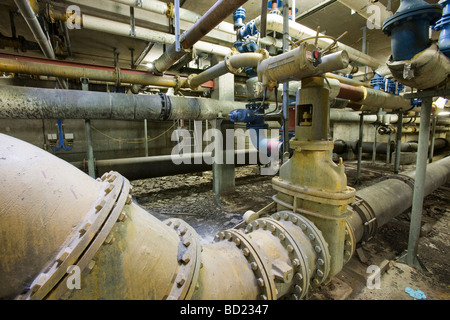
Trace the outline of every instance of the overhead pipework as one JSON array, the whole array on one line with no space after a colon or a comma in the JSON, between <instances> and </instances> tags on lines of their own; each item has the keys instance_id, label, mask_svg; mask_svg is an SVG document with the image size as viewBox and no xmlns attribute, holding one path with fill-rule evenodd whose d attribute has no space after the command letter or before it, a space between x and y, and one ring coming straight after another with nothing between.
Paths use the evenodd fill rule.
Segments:
<instances>
[{"instance_id":1,"label":"overhead pipework","mask_svg":"<svg viewBox=\"0 0 450 320\"><path fill-rule=\"evenodd\" d=\"M402 0L399 8L395 14L384 22L383 27L383 32L391 37L391 42L392 54L388 60L387 64L394 78L404 85L423 90L444 85L450 73L450 60L438 46L430 40L430 29L442 16L442 6L439 4L430 4L422 0ZM446 18L443 18L437 28L442 28L445 24ZM441 42L445 51L445 29L443 33L444 40Z\"/></svg>"}]
</instances>

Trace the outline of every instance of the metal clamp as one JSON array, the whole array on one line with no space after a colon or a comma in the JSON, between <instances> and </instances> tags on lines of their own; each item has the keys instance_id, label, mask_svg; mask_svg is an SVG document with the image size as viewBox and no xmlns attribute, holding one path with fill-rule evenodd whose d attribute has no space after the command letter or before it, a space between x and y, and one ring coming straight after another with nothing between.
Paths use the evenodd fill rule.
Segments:
<instances>
[{"instance_id":1,"label":"metal clamp","mask_svg":"<svg viewBox=\"0 0 450 320\"><path fill-rule=\"evenodd\" d=\"M350 206L354 211L358 213L363 223L364 229L364 233L362 239L365 243L366 242L373 238L378 228L377 221L375 214L369 204L361 197L355 196L356 201L350 204Z\"/></svg>"},{"instance_id":2,"label":"metal clamp","mask_svg":"<svg viewBox=\"0 0 450 320\"><path fill-rule=\"evenodd\" d=\"M161 113L158 120L163 121L169 120L170 117L172 112L172 109L170 100L166 94L162 93L160 93L161 103Z\"/></svg>"}]
</instances>

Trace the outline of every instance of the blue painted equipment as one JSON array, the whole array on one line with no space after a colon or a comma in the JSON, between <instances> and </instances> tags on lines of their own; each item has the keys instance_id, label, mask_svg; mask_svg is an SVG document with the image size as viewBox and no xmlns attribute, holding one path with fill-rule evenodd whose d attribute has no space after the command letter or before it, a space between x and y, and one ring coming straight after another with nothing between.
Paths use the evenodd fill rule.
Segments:
<instances>
[{"instance_id":1,"label":"blue painted equipment","mask_svg":"<svg viewBox=\"0 0 450 320\"><path fill-rule=\"evenodd\" d=\"M245 20L246 16L246 11L243 7L239 7L233 14L233 19L235 23L234 26L234 30L237 30L241 28L245 25L243 21Z\"/></svg>"},{"instance_id":2,"label":"blue painted equipment","mask_svg":"<svg viewBox=\"0 0 450 320\"><path fill-rule=\"evenodd\" d=\"M429 4L422 0L402 0L399 8L396 13L385 21L383 25L383 32L391 37L392 57L394 61L399 61L410 60L417 54L428 48L431 43L429 36L429 30L430 26L435 24L442 14L442 7L438 4Z\"/></svg>"},{"instance_id":3,"label":"blue painted equipment","mask_svg":"<svg viewBox=\"0 0 450 320\"><path fill-rule=\"evenodd\" d=\"M450 58L450 0L443 0L438 3L443 6L443 14L442 19L439 20L434 27L435 30L441 30L439 41L439 48L446 56Z\"/></svg>"},{"instance_id":4,"label":"blue painted equipment","mask_svg":"<svg viewBox=\"0 0 450 320\"><path fill-rule=\"evenodd\" d=\"M276 2L276 8L281 8L283 5L283 1L278 0L276 1L272 1L268 1L268 9L270 10L274 8L274 6L275 2Z\"/></svg>"},{"instance_id":5,"label":"blue painted equipment","mask_svg":"<svg viewBox=\"0 0 450 320\"><path fill-rule=\"evenodd\" d=\"M68 142L67 140L67 147L64 142L65 142L63 134L62 124L61 119L57 118L59 141L59 145L51 147L52 150L54 151L58 151L62 149L63 149L66 151L70 151L73 147L73 141L69 140Z\"/></svg>"},{"instance_id":6,"label":"blue painted equipment","mask_svg":"<svg viewBox=\"0 0 450 320\"><path fill-rule=\"evenodd\" d=\"M387 79L380 75L376 73L375 74L374 78L372 78L371 83L372 87L376 90L379 90L384 91L387 93L391 93L397 95L401 94L400 93L405 87L404 85L392 80L392 79L387 78Z\"/></svg>"}]
</instances>

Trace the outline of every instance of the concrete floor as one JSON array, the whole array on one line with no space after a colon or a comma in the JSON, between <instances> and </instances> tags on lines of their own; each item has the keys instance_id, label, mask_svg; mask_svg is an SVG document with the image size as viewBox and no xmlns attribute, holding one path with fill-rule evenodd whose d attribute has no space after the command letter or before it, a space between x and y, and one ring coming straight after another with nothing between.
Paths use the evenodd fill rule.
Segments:
<instances>
[{"instance_id":1,"label":"concrete floor","mask_svg":"<svg viewBox=\"0 0 450 320\"><path fill-rule=\"evenodd\" d=\"M409 219L409 212L403 213L391 222L380 228L374 238L360 247L358 252L330 282L310 294L309 300L415 300L404 290L408 288L421 290L425 295L427 300L450 300L450 236L449 232L450 210L450 184L446 184L429 196L424 201L424 212L422 220L422 233L419 245L419 259L424 268L420 270L412 268L398 260L408 247ZM212 187L212 172L207 172L195 175L183 175L132 181L137 202L152 214L162 220L175 217L183 219L194 227L205 243L209 243L218 232L233 227L242 221L242 215L248 210L257 211L271 202L274 192L271 185L271 177L260 176L255 167L236 168L236 191L220 198L220 203L216 202ZM361 179L362 183L358 188L372 184L385 175L392 173L392 168L380 162L375 165L363 162ZM369 275L368 266L378 265L382 271L379 289L371 289L366 285ZM345 163L349 186L354 184L356 173L356 162ZM405 169L412 170L412 166Z\"/></svg>"}]
</instances>

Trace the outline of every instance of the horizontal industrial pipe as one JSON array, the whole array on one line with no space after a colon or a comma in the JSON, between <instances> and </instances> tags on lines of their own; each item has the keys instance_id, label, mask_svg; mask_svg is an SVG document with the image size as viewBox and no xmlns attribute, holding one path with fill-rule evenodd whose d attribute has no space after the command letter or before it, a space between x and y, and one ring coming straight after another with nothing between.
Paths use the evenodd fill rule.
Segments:
<instances>
[{"instance_id":1,"label":"horizontal industrial pipe","mask_svg":"<svg viewBox=\"0 0 450 320\"><path fill-rule=\"evenodd\" d=\"M239 108L245 108L245 103L222 101L204 98L196 98L173 96L163 94L153 95L140 95L116 93L90 92L74 90L61 90L6 86L0 86L0 118L33 119L55 119L59 118L72 119L81 119L150 120L158 120L162 121L171 120L210 120L225 117L233 110Z\"/></svg>"},{"instance_id":2,"label":"horizontal industrial pipe","mask_svg":"<svg viewBox=\"0 0 450 320\"><path fill-rule=\"evenodd\" d=\"M100 176L111 171L119 172L129 180L134 180L168 176L183 174L203 172L212 170L213 156L211 152L207 153L189 154L179 156L177 155L165 155L159 156L141 157L114 159L109 159L95 160L96 176ZM252 164L258 164L258 162L249 161L251 159L258 159L257 150L241 150L236 152L234 163L236 167L246 166ZM79 162L71 162L71 164L83 171L87 172L86 164L83 160ZM174 159L181 163L175 165Z\"/></svg>"},{"instance_id":3,"label":"horizontal industrial pipe","mask_svg":"<svg viewBox=\"0 0 450 320\"><path fill-rule=\"evenodd\" d=\"M129 84L150 85L166 87L182 87L184 82L180 79L170 76L157 76L152 73L138 70L86 64L39 58L29 57L0 53L0 71L10 73L27 74L41 76L47 76L74 79L86 78L92 81L102 81L117 84Z\"/></svg>"},{"instance_id":4,"label":"horizontal industrial pipe","mask_svg":"<svg viewBox=\"0 0 450 320\"><path fill-rule=\"evenodd\" d=\"M412 206L415 172L414 170L403 175L393 175L382 181L356 192L357 201L351 205L354 212L348 221L355 235L356 242L369 239L375 234L377 229L390 221L395 217L403 213ZM436 189L449 181L450 177L450 156L427 165L424 197L430 194Z\"/></svg>"}]
</instances>

